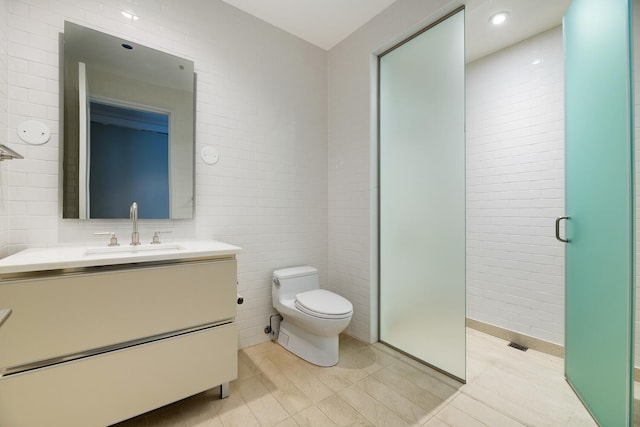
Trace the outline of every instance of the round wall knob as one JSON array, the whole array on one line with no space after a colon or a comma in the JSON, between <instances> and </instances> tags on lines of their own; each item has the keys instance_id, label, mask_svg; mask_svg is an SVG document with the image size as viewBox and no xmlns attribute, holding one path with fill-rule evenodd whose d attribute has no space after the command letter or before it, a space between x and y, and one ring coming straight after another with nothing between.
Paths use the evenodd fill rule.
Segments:
<instances>
[{"instance_id":1,"label":"round wall knob","mask_svg":"<svg viewBox=\"0 0 640 427\"><path fill-rule=\"evenodd\" d=\"M207 146L202 149L201 153L201 157L203 161L207 164L211 165L215 164L219 161L219 157L217 149L211 146Z\"/></svg>"},{"instance_id":2,"label":"round wall knob","mask_svg":"<svg viewBox=\"0 0 640 427\"><path fill-rule=\"evenodd\" d=\"M42 122L32 120L28 120L19 124L17 130L18 137L23 141L33 145L40 145L49 141L51 134L49 128Z\"/></svg>"}]
</instances>

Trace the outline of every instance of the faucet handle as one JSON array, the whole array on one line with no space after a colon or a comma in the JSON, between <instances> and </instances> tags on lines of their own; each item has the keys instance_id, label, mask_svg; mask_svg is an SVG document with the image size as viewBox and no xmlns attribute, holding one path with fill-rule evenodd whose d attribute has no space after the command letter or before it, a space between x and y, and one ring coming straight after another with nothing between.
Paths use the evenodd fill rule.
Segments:
<instances>
[{"instance_id":1,"label":"faucet handle","mask_svg":"<svg viewBox=\"0 0 640 427\"><path fill-rule=\"evenodd\" d=\"M160 244L161 242L159 238L159 234L171 233L173 231L169 230L165 230L163 231L155 231L152 239L151 244Z\"/></svg>"},{"instance_id":2,"label":"faucet handle","mask_svg":"<svg viewBox=\"0 0 640 427\"><path fill-rule=\"evenodd\" d=\"M110 241L108 245L110 247L115 246L119 246L119 245L115 232L105 231L107 232L95 232L92 234L97 235L109 235L110 237Z\"/></svg>"}]
</instances>

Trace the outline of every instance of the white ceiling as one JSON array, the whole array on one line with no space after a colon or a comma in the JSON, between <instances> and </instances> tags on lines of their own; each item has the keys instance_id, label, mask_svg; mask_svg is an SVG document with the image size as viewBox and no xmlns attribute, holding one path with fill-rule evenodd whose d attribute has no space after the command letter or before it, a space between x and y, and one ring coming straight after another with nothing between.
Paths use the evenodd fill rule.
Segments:
<instances>
[{"instance_id":1,"label":"white ceiling","mask_svg":"<svg viewBox=\"0 0 640 427\"><path fill-rule=\"evenodd\" d=\"M227 3L307 41L325 50L329 50L390 5L397 0L222 0ZM560 25L563 15L571 0L468 0L463 2L466 6L466 49L468 62L523 40L550 28ZM491 15L504 9L510 13L510 19L500 27L492 26L488 20Z\"/></svg>"},{"instance_id":2,"label":"white ceiling","mask_svg":"<svg viewBox=\"0 0 640 427\"><path fill-rule=\"evenodd\" d=\"M465 24L466 38L465 43L467 63L472 61L557 26L561 24L564 13L572 0L467 0L465 7L466 20ZM500 26L495 26L489 22L489 18L494 14L501 11L506 11L510 14L508 20Z\"/></svg>"},{"instance_id":3,"label":"white ceiling","mask_svg":"<svg viewBox=\"0 0 640 427\"><path fill-rule=\"evenodd\" d=\"M387 7L397 0L255 0L222 0L227 3L326 50L330 49Z\"/></svg>"}]
</instances>

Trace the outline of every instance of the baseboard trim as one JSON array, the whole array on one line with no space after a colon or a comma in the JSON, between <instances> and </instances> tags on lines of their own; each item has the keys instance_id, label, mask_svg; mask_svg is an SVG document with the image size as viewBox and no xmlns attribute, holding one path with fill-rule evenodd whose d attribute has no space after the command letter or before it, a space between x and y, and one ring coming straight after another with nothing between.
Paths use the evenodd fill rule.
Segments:
<instances>
[{"instance_id":1,"label":"baseboard trim","mask_svg":"<svg viewBox=\"0 0 640 427\"><path fill-rule=\"evenodd\" d=\"M479 331L508 341L512 341L516 343L527 347L531 349L552 355L557 357L564 358L564 347L560 345L503 328L476 320L470 318L466 318L466 326ZM640 375L640 369L636 369L636 375Z\"/></svg>"}]
</instances>

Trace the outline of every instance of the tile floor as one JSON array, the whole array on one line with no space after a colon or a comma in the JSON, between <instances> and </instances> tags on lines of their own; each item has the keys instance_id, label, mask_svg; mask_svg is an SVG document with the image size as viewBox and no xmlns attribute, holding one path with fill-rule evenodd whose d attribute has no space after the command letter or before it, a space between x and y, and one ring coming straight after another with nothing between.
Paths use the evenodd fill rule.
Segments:
<instances>
[{"instance_id":1,"label":"tile floor","mask_svg":"<svg viewBox=\"0 0 640 427\"><path fill-rule=\"evenodd\" d=\"M331 368L320 368L303 361L276 344L270 342L243 349L239 353L239 378L230 384L230 397L220 401L218 388L197 395L121 423L116 427L164 426L197 427L232 426L405 426L410 425L431 427L520 426L596 426L563 378L563 359L531 350L523 352L507 347L507 342L471 329L467 329L467 384L463 385L378 343L368 345L346 336L341 338L341 357L338 365Z\"/></svg>"}]
</instances>

